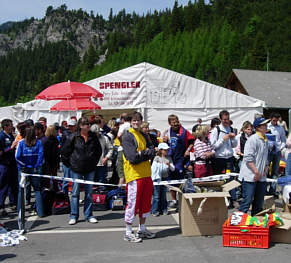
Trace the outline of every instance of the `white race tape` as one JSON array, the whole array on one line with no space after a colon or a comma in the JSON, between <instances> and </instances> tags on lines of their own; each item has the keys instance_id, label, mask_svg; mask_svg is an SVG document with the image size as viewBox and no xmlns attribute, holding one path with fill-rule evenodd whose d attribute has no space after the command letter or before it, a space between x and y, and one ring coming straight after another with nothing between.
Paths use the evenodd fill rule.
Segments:
<instances>
[{"instance_id":1,"label":"white race tape","mask_svg":"<svg viewBox=\"0 0 291 263\"><path fill-rule=\"evenodd\" d=\"M30 176L37 177L46 178L55 180L66 181L76 183L89 184L93 185L114 186L116 187L121 185L109 184L107 184L90 181L79 179L68 178L56 176L43 175L39 174L32 174L22 173L21 177L20 186L21 187L23 188L25 184L25 178ZM194 178L193 177L192 182L202 182L217 181L222 180L229 179L232 174L222 174L220 175L216 175L207 177L199 178ZM179 180L172 180L156 182L152 183L155 185L166 185L183 184L188 179L183 179Z\"/></svg>"},{"instance_id":2,"label":"white race tape","mask_svg":"<svg viewBox=\"0 0 291 263\"><path fill-rule=\"evenodd\" d=\"M277 183L278 182L277 179L266 178L266 182L271 183ZM227 174L233 177L238 177L239 175L239 173L229 173Z\"/></svg>"}]
</instances>

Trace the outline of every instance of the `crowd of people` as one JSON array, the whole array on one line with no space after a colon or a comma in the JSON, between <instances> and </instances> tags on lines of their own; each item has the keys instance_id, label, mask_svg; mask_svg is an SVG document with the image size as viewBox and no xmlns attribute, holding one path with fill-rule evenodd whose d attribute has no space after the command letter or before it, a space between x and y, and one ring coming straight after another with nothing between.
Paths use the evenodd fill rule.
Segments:
<instances>
[{"instance_id":1,"label":"crowd of people","mask_svg":"<svg viewBox=\"0 0 291 263\"><path fill-rule=\"evenodd\" d=\"M43 174L55 176L61 168L64 177L120 185L126 184L127 200L125 211L125 222L126 228L124 240L131 242L141 242L143 238L154 238L156 234L149 232L145 225L146 219L149 215L158 216L168 213L168 208L177 208L178 203L175 191L170 191L170 200L167 200L167 187L163 185L152 185L156 182L194 177L198 178L231 172L239 173L237 180L241 181L242 187L230 191L230 207L247 213L252 204L252 215L262 210L265 193L279 197L275 184L266 184L266 177L277 178L279 174L279 165L282 151L286 152L287 160L286 174L291 175L291 134L286 141L287 129L286 124L278 113L272 113L269 120L260 115L254 116L254 120L246 120L239 131L232 126L229 112L222 110L217 117L212 119L210 125L203 124L201 118L194 124L191 132L184 128L180 122L178 116L172 114L168 116L169 128L162 132L150 127L149 123L143 121L143 117L138 111L131 114L122 113L119 118L113 118L106 123L102 115L93 115L89 118L83 116L78 120L74 117L60 124L56 123L47 126L46 118L42 117L34 123L31 119L18 123L15 130L12 120L6 119L1 120L0 145L0 216L5 216L10 211L15 211L20 208L21 203L18 184L22 172L30 174ZM31 205L31 185L35 195L35 209L39 217L46 216L41 193L45 188L69 194L69 183L29 176L26 188L26 204ZM80 184L73 182L70 200L71 211L68 223L74 226L79 220ZM92 184L85 184L84 217L90 223L98 223L97 219L93 215ZM139 217L139 227L137 233L133 232L132 225L137 213ZM5 208L7 196L10 204Z\"/></svg>"}]
</instances>

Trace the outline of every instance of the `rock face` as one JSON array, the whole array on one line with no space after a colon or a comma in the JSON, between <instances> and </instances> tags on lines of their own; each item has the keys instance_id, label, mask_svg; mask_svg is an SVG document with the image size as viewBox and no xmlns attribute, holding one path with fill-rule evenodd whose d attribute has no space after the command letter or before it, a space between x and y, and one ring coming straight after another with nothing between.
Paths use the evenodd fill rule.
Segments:
<instances>
[{"instance_id":1,"label":"rock face","mask_svg":"<svg viewBox=\"0 0 291 263\"><path fill-rule=\"evenodd\" d=\"M94 26L94 17L86 16L80 17L70 13L70 15L55 12L40 20L34 19L23 29L19 29L15 31L10 30L8 34L0 34L0 56L4 55L12 49L34 47L38 45L42 45L46 42L68 41L78 52L81 57L85 54L91 44L98 49L104 41L106 37L106 30L101 30Z\"/></svg>"}]
</instances>

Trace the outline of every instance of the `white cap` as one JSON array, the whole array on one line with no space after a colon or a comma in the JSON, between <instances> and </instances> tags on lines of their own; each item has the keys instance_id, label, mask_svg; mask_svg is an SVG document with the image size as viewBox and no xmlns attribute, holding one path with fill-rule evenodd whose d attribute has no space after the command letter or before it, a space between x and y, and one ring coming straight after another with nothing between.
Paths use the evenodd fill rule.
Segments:
<instances>
[{"instance_id":1,"label":"white cap","mask_svg":"<svg viewBox=\"0 0 291 263\"><path fill-rule=\"evenodd\" d=\"M90 131L94 133L99 133L100 131L100 126L96 124L94 124L90 127Z\"/></svg>"},{"instance_id":2,"label":"white cap","mask_svg":"<svg viewBox=\"0 0 291 263\"><path fill-rule=\"evenodd\" d=\"M68 126L76 126L77 123L75 119L70 119L68 122Z\"/></svg>"},{"instance_id":3,"label":"white cap","mask_svg":"<svg viewBox=\"0 0 291 263\"><path fill-rule=\"evenodd\" d=\"M160 143L158 146L158 149L161 150L168 150L170 147L169 148L168 144L164 143Z\"/></svg>"}]
</instances>

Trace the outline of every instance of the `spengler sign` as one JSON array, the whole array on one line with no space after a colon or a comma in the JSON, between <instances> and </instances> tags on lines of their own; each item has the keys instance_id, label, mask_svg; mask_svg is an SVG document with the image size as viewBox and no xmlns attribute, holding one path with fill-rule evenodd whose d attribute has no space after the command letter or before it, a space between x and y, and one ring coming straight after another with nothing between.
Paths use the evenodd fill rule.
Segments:
<instances>
[{"instance_id":1,"label":"spengler sign","mask_svg":"<svg viewBox=\"0 0 291 263\"><path fill-rule=\"evenodd\" d=\"M140 81L132 81L130 82L100 82L99 84L99 88L102 89L121 89L136 88L140 88Z\"/></svg>"},{"instance_id":2,"label":"spengler sign","mask_svg":"<svg viewBox=\"0 0 291 263\"><path fill-rule=\"evenodd\" d=\"M141 81L104 81L99 83L99 88L100 92L105 96L98 102L102 108L117 108L115 107L124 108L132 108L141 107L145 102L143 94L141 87Z\"/></svg>"}]
</instances>

